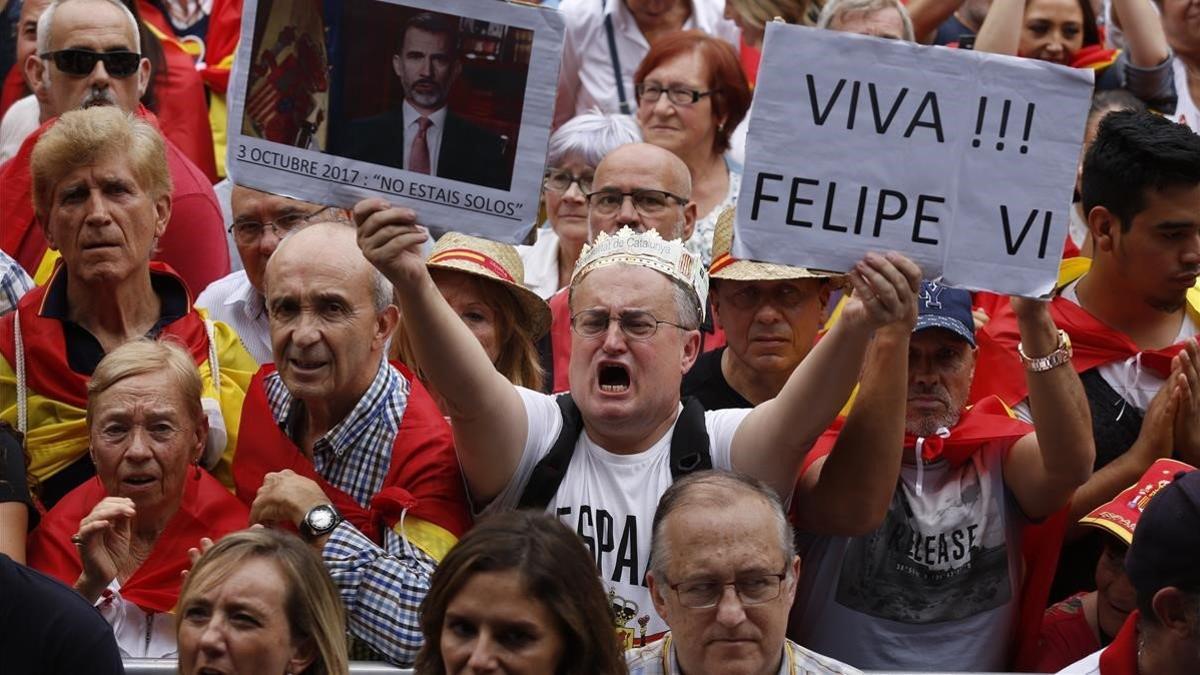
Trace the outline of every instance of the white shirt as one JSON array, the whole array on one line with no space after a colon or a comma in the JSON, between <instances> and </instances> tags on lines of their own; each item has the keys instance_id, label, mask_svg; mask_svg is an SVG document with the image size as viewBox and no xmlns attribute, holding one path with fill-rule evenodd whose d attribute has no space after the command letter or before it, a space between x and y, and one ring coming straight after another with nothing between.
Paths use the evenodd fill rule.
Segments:
<instances>
[{"instance_id":1,"label":"white shirt","mask_svg":"<svg viewBox=\"0 0 1200 675\"><path fill-rule=\"evenodd\" d=\"M174 616L170 613L147 613L135 604L124 599L120 592L120 584L115 578L94 605L112 627L115 638L123 658L175 658L178 651Z\"/></svg>"},{"instance_id":2,"label":"white shirt","mask_svg":"<svg viewBox=\"0 0 1200 675\"><path fill-rule=\"evenodd\" d=\"M0 163L5 162L16 154L24 140L39 127L39 121L40 110L35 96L29 95L13 103L0 121Z\"/></svg>"},{"instance_id":3,"label":"white shirt","mask_svg":"<svg viewBox=\"0 0 1200 675\"><path fill-rule=\"evenodd\" d=\"M426 132L426 139L430 157L430 175L437 176L439 150L447 114L447 108L443 107L427 116L431 123ZM405 141L405 148L403 160L403 169L409 170L409 161L412 150L412 145L420 128L419 121L422 114L413 107L406 99L402 104L403 116L405 123L404 137Z\"/></svg>"},{"instance_id":4,"label":"white shirt","mask_svg":"<svg viewBox=\"0 0 1200 675\"><path fill-rule=\"evenodd\" d=\"M236 332L247 351L260 365L273 362L268 319L265 307L265 300L261 293L252 287L244 270L239 270L213 282L200 295L194 303L196 307L206 309L211 319L225 323Z\"/></svg>"},{"instance_id":5,"label":"white shirt","mask_svg":"<svg viewBox=\"0 0 1200 675\"><path fill-rule=\"evenodd\" d=\"M1059 671L1057 675L1100 675L1100 657L1104 650L1102 649L1091 654Z\"/></svg>"},{"instance_id":6,"label":"white shirt","mask_svg":"<svg viewBox=\"0 0 1200 675\"><path fill-rule=\"evenodd\" d=\"M1170 118L1177 122L1186 125L1194 132L1200 134L1200 112L1192 98L1189 88L1186 66L1177 55L1172 61L1172 66L1174 86L1177 97L1176 111Z\"/></svg>"},{"instance_id":7,"label":"white shirt","mask_svg":"<svg viewBox=\"0 0 1200 675\"><path fill-rule=\"evenodd\" d=\"M631 455L612 454L581 433L564 478L545 511L557 516L581 537L597 561L603 586L614 594L613 604L627 608L633 617L624 625L636 635L642 630L638 619L646 620L645 635L655 635L669 629L655 611L648 588L643 584L649 564L652 523L658 500L672 482L670 467L670 443L674 430L674 425L646 451ZM519 464L505 489L483 511L496 512L515 508L537 462L547 455L561 431L563 422L560 409L553 396L518 387L528 419L528 435ZM735 431L752 409L731 409L705 412L713 469L732 469L730 447Z\"/></svg>"},{"instance_id":8,"label":"white shirt","mask_svg":"<svg viewBox=\"0 0 1200 675\"><path fill-rule=\"evenodd\" d=\"M565 25L563 48L554 121L555 128L574 116L597 108L606 113L620 113L619 98L604 20L605 15L612 15L613 32L626 99L631 112L637 108L633 87L633 76L650 46L623 0L563 0L560 6ZM692 12L683 25L684 30L697 29L727 41L737 50L740 35L736 25L724 18L724 0L690 0Z\"/></svg>"},{"instance_id":9,"label":"white shirt","mask_svg":"<svg viewBox=\"0 0 1200 675\"><path fill-rule=\"evenodd\" d=\"M524 268L524 285L544 299L549 300L559 289L558 283L559 275L558 265L559 247L559 238L551 226L547 224L537 230L537 239L533 245L523 245L516 247Z\"/></svg>"}]
</instances>

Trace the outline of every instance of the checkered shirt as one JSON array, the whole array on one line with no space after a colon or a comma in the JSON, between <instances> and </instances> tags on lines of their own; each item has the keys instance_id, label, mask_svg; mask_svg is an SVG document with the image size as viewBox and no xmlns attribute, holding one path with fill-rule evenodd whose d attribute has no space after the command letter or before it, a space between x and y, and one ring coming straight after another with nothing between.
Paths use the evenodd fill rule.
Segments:
<instances>
[{"instance_id":1,"label":"checkered shirt","mask_svg":"<svg viewBox=\"0 0 1200 675\"><path fill-rule=\"evenodd\" d=\"M20 298L33 287L32 279L16 261L0 250L0 316L15 309Z\"/></svg>"},{"instance_id":2,"label":"checkered shirt","mask_svg":"<svg viewBox=\"0 0 1200 675\"><path fill-rule=\"evenodd\" d=\"M322 551L323 560L344 602L351 632L393 663L405 668L411 666L423 641L419 623L418 606L427 594L435 561L419 549L407 544L393 529L385 529L383 549L346 521L333 530ZM352 411L313 445L313 468L329 483L348 494L365 509L382 486L391 462L393 445L404 414L411 384L384 360L374 379ZM264 378L265 393L274 419L286 433L296 403L277 372Z\"/></svg>"},{"instance_id":3,"label":"checkered shirt","mask_svg":"<svg viewBox=\"0 0 1200 675\"><path fill-rule=\"evenodd\" d=\"M785 640L781 663L776 675L862 675L858 669L808 650L789 640ZM626 651L626 660L630 675L681 675L671 634L667 633L661 640L639 648Z\"/></svg>"}]
</instances>

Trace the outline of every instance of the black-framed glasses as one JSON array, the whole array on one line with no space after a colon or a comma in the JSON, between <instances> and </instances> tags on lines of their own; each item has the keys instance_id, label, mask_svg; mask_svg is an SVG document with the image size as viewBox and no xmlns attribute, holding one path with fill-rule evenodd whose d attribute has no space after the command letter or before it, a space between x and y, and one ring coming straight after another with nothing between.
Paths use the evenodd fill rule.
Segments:
<instances>
[{"instance_id":1,"label":"black-framed glasses","mask_svg":"<svg viewBox=\"0 0 1200 675\"><path fill-rule=\"evenodd\" d=\"M742 576L731 582L718 581L711 579L696 579L668 585L676 594L682 606L693 609L703 609L715 607L720 601L727 587L733 586L741 604L748 606L766 603L779 597L783 581L787 576L786 567L784 572L775 574L759 574Z\"/></svg>"},{"instance_id":2,"label":"black-framed glasses","mask_svg":"<svg viewBox=\"0 0 1200 675\"><path fill-rule=\"evenodd\" d=\"M702 98L715 94L718 90L701 91L679 86L667 87L643 82L635 84L635 94L639 102L654 103L658 101L662 94L666 93L670 102L677 105L691 105L696 103Z\"/></svg>"},{"instance_id":3,"label":"black-framed glasses","mask_svg":"<svg viewBox=\"0 0 1200 675\"><path fill-rule=\"evenodd\" d=\"M594 173L587 173L576 175L567 170L555 169L548 169L544 175L543 185L545 189L557 192L566 192L570 187L572 183L578 183L581 192L586 195L592 188Z\"/></svg>"},{"instance_id":4,"label":"black-framed glasses","mask_svg":"<svg viewBox=\"0 0 1200 675\"><path fill-rule=\"evenodd\" d=\"M687 204L688 199L666 191L651 189L641 189L625 192L615 189L604 189L586 194L589 207L600 215L612 215L619 211L626 197L631 198L636 211L645 216L658 216L670 208L670 201L674 200L681 205Z\"/></svg>"},{"instance_id":5,"label":"black-framed glasses","mask_svg":"<svg viewBox=\"0 0 1200 675\"><path fill-rule=\"evenodd\" d=\"M122 78L128 77L137 72L142 56L136 52L125 50L102 52L83 49L65 49L38 55L43 59L51 60L60 71L75 76L86 76L92 73L97 62L103 62L107 73L113 77Z\"/></svg>"},{"instance_id":6,"label":"black-framed glasses","mask_svg":"<svg viewBox=\"0 0 1200 675\"><path fill-rule=\"evenodd\" d=\"M294 211L265 222L246 220L234 222L227 230L233 235L236 243L243 245L251 245L257 243L268 228L280 239L295 229L313 221L314 217L331 210L336 212L333 216L340 214L344 215L344 210L334 207L324 207L313 211ZM339 220L335 216L329 220Z\"/></svg>"},{"instance_id":7,"label":"black-framed glasses","mask_svg":"<svg viewBox=\"0 0 1200 675\"><path fill-rule=\"evenodd\" d=\"M690 329L674 322L658 319L648 311L637 310L623 311L616 317L611 316L608 310L600 309L581 310L570 318L572 330L581 337L590 339L599 337L607 333L611 321L615 318L621 330L627 337L637 340L647 340L655 335L660 324L666 324L684 330Z\"/></svg>"}]
</instances>

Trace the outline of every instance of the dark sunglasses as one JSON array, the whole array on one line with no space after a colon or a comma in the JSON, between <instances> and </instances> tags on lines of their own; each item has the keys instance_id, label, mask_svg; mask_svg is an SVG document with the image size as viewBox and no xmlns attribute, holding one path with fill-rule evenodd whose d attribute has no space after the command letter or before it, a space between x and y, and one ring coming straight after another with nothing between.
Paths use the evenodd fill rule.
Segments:
<instances>
[{"instance_id":1,"label":"dark sunglasses","mask_svg":"<svg viewBox=\"0 0 1200 675\"><path fill-rule=\"evenodd\" d=\"M67 49L40 54L40 58L51 60L60 71L74 76L86 76L92 73L98 61L102 61L108 74L114 77L121 78L130 76L137 72L142 57L139 53L128 51L99 52L81 49Z\"/></svg>"}]
</instances>

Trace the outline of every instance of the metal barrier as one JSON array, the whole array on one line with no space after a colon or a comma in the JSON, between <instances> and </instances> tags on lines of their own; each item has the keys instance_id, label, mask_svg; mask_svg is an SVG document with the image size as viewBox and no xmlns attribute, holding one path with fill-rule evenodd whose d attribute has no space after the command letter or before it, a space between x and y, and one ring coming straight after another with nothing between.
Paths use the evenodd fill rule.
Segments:
<instances>
[{"instance_id":1,"label":"metal barrier","mask_svg":"<svg viewBox=\"0 0 1200 675\"><path fill-rule=\"evenodd\" d=\"M123 659L126 675L174 675L178 672L177 661L172 659ZM350 663L350 675L413 675L413 671L409 669L399 669L383 663L354 661Z\"/></svg>"},{"instance_id":2,"label":"metal barrier","mask_svg":"<svg viewBox=\"0 0 1200 675\"><path fill-rule=\"evenodd\" d=\"M125 659L124 663L126 675L174 675L177 671L177 661L169 659ZM413 671L409 669L399 669L383 663L355 661L350 663L350 675L413 675ZM1013 673L948 673L944 672L932 673L921 671L863 671L865 675L1017 675Z\"/></svg>"}]
</instances>

